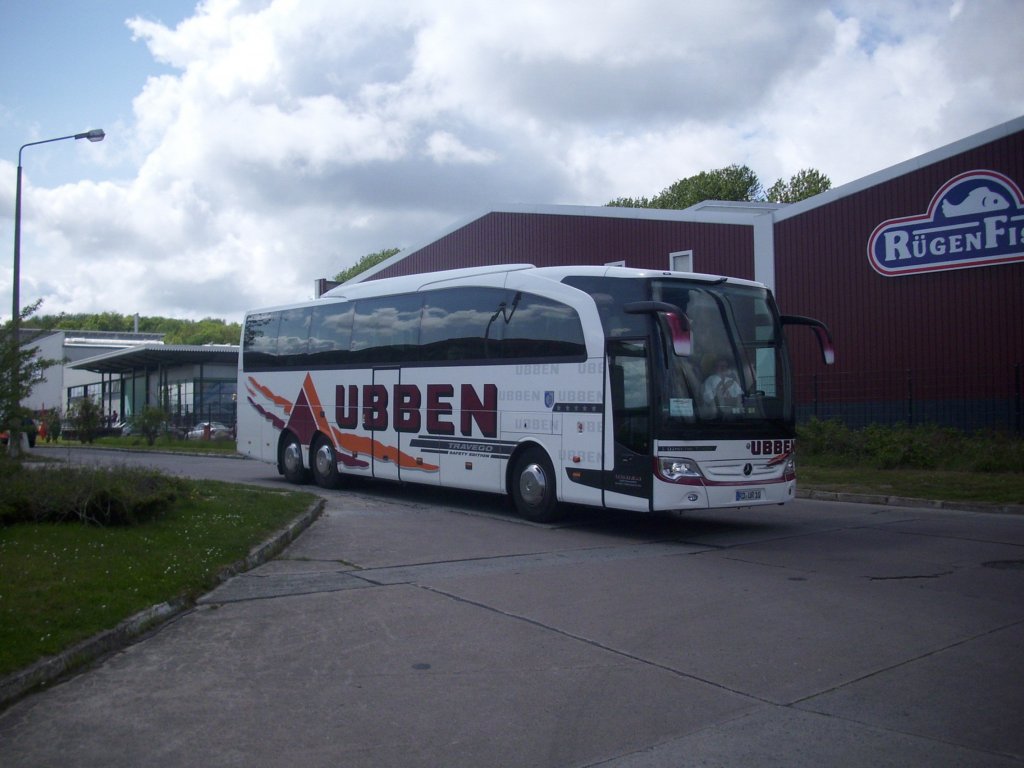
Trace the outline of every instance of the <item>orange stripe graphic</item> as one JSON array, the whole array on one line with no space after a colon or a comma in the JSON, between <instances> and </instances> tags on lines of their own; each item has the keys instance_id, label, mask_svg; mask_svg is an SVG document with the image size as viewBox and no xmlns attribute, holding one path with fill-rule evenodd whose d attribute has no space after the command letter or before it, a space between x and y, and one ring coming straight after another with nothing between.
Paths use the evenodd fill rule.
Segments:
<instances>
[{"instance_id":1,"label":"orange stripe graphic","mask_svg":"<svg viewBox=\"0 0 1024 768\"><path fill-rule=\"evenodd\" d=\"M401 451L396 446L390 446L370 438L344 433L330 425L325 416L318 393L309 373L307 373L303 383L303 389L312 412L314 420L319 430L328 435L333 435L336 445L352 454L370 455L377 461L387 460L398 464L402 469L431 471L437 471L440 466L424 463L418 463L415 457Z\"/></svg>"},{"instance_id":2,"label":"orange stripe graphic","mask_svg":"<svg viewBox=\"0 0 1024 768\"><path fill-rule=\"evenodd\" d=\"M248 380L258 392L278 406L283 407L286 414L290 414L292 410L293 406L292 402L282 397L277 395L271 390L257 382L251 375Z\"/></svg>"}]
</instances>

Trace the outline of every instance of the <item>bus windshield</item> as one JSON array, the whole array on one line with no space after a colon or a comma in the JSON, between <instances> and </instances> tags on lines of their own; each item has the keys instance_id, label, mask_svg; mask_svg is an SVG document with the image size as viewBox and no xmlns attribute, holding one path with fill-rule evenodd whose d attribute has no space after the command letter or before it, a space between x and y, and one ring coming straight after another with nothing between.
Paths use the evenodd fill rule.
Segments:
<instances>
[{"instance_id":1,"label":"bus windshield","mask_svg":"<svg viewBox=\"0 0 1024 768\"><path fill-rule=\"evenodd\" d=\"M755 425L778 427L792 421L793 411L789 380L789 370L776 310L767 290L754 286L689 281L682 279L657 279L651 283L651 299L680 308L687 319L692 335L692 349L688 356L674 355L664 317L660 317L657 326L661 365L654 361L653 368L664 370L664 375L655 374L656 396L660 410L661 437L674 437L704 425L717 430L728 430L734 425L748 431Z\"/></svg>"},{"instance_id":2,"label":"bus windshield","mask_svg":"<svg viewBox=\"0 0 1024 768\"><path fill-rule=\"evenodd\" d=\"M790 436L794 415L788 359L775 305L769 291L762 286L714 280L669 276L640 280L591 275L567 277L565 282L589 293L597 304L608 340L655 337L651 350L649 386L655 438L672 439L700 437L711 439L740 435ZM651 301L674 307L685 317L690 333L690 354L682 356L675 354L665 314L630 314L625 310L632 302Z\"/></svg>"}]
</instances>

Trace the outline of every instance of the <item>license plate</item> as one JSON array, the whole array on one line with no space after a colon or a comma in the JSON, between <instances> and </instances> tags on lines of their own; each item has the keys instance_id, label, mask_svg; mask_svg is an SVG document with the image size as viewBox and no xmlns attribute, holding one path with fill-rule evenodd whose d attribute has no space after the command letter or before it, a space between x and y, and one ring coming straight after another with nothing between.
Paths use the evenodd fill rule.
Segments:
<instances>
[{"instance_id":1,"label":"license plate","mask_svg":"<svg viewBox=\"0 0 1024 768\"><path fill-rule=\"evenodd\" d=\"M762 500L763 496L763 489L750 489L746 490L736 490L736 501L747 501Z\"/></svg>"}]
</instances>

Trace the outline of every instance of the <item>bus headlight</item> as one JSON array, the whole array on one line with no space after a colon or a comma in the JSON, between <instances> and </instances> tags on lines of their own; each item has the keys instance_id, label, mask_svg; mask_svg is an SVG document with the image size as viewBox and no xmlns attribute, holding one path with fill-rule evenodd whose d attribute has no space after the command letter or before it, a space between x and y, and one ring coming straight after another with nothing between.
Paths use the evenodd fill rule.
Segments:
<instances>
[{"instance_id":1,"label":"bus headlight","mask_svg":"<svg viewBox=\"0 0 1024 768\"><path fill-rule=\"evenodd\" d=\"M701 484L703 476L696 463L689 459L659 457L656 464L657 475L666 481L676 483Z\"/></svg>"}]
</instances>

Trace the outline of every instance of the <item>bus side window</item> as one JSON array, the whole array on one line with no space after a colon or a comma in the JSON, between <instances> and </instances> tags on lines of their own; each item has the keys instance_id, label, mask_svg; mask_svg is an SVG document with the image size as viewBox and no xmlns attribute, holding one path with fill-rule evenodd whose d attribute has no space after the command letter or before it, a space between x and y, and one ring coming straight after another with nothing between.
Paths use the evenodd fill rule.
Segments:
<instances>
[{"instance_id":1,"label":"bus side window","mask_svg":"<svg viewBox=\"0 0 1024 768\"><path fill-rule=\"evenodd\" d=\"M301 367L306 365L306 354L308 345L312 307L304 307L284 310L281 314L276 354L278 367Z\"/></svg>"},{"instance_id":2,"label":"bus side window","mask_svg":"<svg viewBox=\"0 0 1024 768\"><path fill-rule=\"evenodd\" d=\"M420 317L423 296L416 293L360 300L356 302L354 322L351 343L353 362L364 363L399 363L414 360L418 353Z\"/></svg>"},{"instance_id":3,"label":"bus side window","mask_svg":"<svg viewBox=\"0 0 1024 768\"><path fill-rule=\"evenodd\" d=\"M597 304L606 336L610 338L640 336L646 334L649 321L647 317L643 315L624 313L621 308L628 303L646 300L650 298L645 291L644 282L632 279L578 276L565 277L562 282L590 294Z\"/></svg>"},{"instance_id":4,"label":"bus side window","mask_svg":"<svg viewBox=\"0 0 1024 768\"><path fill-rule=\"evenodd\" d=\"M541 357L586 358L586 348L582 325L578 314L571 306L530 294L522 294L514 306L509 308L503 333L502 354L503 358L537 358Z\"/></svg>"},{"instance_id":5,"label":"bus side window","mask_svg":"<svg viewBox=\"0 0 1024 768\"><path fill-rule=\"evenodd\" d=\"M641 340L609 342L610 383L613 408L613 424L615 440L636 453L648 453L650 446L650 404L648 375L647 344Z\"/></svg>"},{"instance_id":6,"label":"bus side window","mask_svg":"<svg viewBox=\"0 0 1024 768\"><path fill-rule=\"evenodd\" d=\"M342 365L348 361L354 311L354 305L350 303L329 303L327 304L314 306L311 324L309 351L310 367Z\"/></svg>"},{"instance_id":7,"label":"bus side window","mask_svg":"<svg viewBox=\"0 0 1024 768\"><path fill-rule=\"evenodd\" d=\"M243 353L244 369L248 371L266 370L274 365L278 339L278 332L281 316L280 312L262 312L249 315L246 319L243 341Z\"/></svg>"},{"instance_id":8,"label":"bus side window","mask_svg":"<svg viewBox=\"0 0 1024 768\"><path fill-rule=\"evenodd\" d=\"M422 360L456 362L482 360L497 356L497 346L490 333L497 330L495 317L500 317L500 306L508 294L504 289L484 288L475 289L455 288L430 291L425 295L420 331L420 352Z\"/></svg>"}]
</instances>

